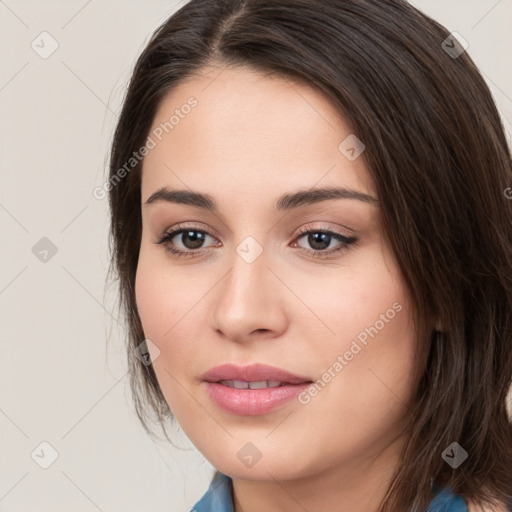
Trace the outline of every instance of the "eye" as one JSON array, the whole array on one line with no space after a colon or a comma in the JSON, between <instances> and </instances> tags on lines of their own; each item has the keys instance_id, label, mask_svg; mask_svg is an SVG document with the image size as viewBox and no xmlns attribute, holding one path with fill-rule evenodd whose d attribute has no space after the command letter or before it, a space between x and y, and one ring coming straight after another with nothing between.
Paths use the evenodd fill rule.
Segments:
<instances>
[{"instance_id":1,"label":"eye","mask_svg":"<svg viewBox=\"0 0 512 512\"><path fill-rule=\"evenodd\" d=\"M308 226L300 230L297 240L304 238L313 250L307 249L303 249L305 252L310 254L314 257L329 257L336 253L347 250L351 244L355 244L358 240L355 236L346 236L338 232L330 230L315 229ZM334 249L326 250L331 244L332 241L337 241L340 245ZM295 242L291 245L296 246L298 242Z\"/></svg>"},{"instance_id":2,"label":"eye","mask_svg":"<svg viewBox=\"0 0 512 512\"><path fill-rule=\"evenodd\" d=\"M202 249L202 245L207 237L214 237L208 231L196 229L197 228L191 226L187 227L182 227L180 224L176 229L163 235L156 243L159 244L165 244L167 250L172 254L179 256L191 256L199 250L197 249ZM175 238L185 246L185 250L181 249L175 247L175 242L171 241Z\"/></svg>"}]
</instances>

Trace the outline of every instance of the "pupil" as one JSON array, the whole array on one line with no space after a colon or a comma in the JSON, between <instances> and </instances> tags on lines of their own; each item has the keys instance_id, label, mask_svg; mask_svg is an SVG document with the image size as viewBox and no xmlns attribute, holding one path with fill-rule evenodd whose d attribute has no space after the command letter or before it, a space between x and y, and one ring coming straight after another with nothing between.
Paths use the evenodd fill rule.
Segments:
<instances>
[{"instance_id":1,"label":"pupil","mask_svg":"<svg viewBox=\"0 0 512 512\"><path fill-rule=\"evenodd\" d=\"M204 235L195 231L187 231L189 232L184 232L182 235L182 242L188 250L189 249L195 249L200 248L201 244L204 240ZM188 238L192 240L192 243L190 244L185 243L186 237L190 237Z\"/></svg>"},{"instance_id":2,"label":"pupil","mask_svg":"<svg viewBox=\"0 0 512 512\"><path fill-rule=\"evenodd\" d=\"M310 234L308 238L308 242L310 243L311 247L318 249L326 249L329 245L331 237L332 236L326 233L313 233L315 234ZM319 246L316 245L319 244L326 244L325 247Z\"/></svg>"}]
</instances>

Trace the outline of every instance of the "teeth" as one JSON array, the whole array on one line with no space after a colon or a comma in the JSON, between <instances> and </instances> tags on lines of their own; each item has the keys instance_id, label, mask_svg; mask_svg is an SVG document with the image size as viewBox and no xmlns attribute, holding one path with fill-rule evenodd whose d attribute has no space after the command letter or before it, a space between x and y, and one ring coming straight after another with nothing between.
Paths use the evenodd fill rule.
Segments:
<instances>
[{"instance_id":1,"label":"teeth","mask_svg":"<svg viewBox=\"0 0 512 512\"><path fill-rule=\"evenodd\" d=\"M251 382L236 380L223 380L219 382L226 386L231 387L237 389L255 389L270 388L277 387L281 385L281 381L272 381L274 380L266 381L259 381Z\"/></svg>"},{"instance_id":2,"label":"teeth","mask_svg":"<svg viewBox=\"0 0 512 512\"><path fill-rule=\"evenodd\" d=\"M234 387L236 389L248 389L249 387L249 383L245 381L235 380L231 381L232 383L232 387Z\"/></svg>"},{"instance_id":3,"label":"teeth","mask_svg":"<svg viewBox=\"0 0 512 512\"><path fill-rule=\"evenodd\" d=\"M258 389L270 387L276 387L280 385L280 381L258 381L256 382L249 382L249 388L252 389Z\"/></svg>"}]
</instances>

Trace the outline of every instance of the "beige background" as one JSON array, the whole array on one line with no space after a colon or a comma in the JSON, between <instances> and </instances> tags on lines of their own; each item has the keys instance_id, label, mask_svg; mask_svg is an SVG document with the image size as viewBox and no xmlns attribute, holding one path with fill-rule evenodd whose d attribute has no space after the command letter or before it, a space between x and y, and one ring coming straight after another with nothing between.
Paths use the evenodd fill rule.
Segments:
<instances>
[{"instance_id":1,"label":"beige background","mask_svg":"<svg viewBox=\"0 0 512 512\"><path fill-rule=\"evenodd\" d=\"M153 443L141 428L131 406L122 345L123 330L112 316L113 302L110 290L104 298L104 282L108 261L107 228L107 200L95 200L91 191L104 182L107 153L123 91L132 66L153 30L182 3L170 1L72 0L66 1L0 0L0 38L2 62L0 69L0 228L1 232L0 301L0 332L3 355L0 361L0 511L85 511L186 511L205 492L213 471L211 465L195 450L180 431L175 442L189 451ZM416 0L414 4L468 40L470 53L483 72L504 117L510 142L512 111L512 74L509 66L512 43L512 1ZM45 236L58 251L42 263L31 250ZM50 461L51 449L39 443L48 442L59 456L47 470L36 464ZM39 52L50 50L54 39L59 48L45 60L30 46L34 40ZM45 30L51 36L38 36Z\"/></svg>"}]
</instances>

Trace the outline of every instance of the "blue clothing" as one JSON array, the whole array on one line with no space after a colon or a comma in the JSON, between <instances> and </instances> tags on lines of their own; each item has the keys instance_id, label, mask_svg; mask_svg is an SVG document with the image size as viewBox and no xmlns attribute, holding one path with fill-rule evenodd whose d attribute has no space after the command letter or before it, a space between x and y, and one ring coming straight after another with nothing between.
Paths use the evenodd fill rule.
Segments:
<instances>
[{"instance_id":1,"label":"blue clothing","mask_svg":"<svg viewBox=\"0 0 512 512\"><path fill-rule=\"evenodd\" d=\"M199 501L194 506L189 512L234 512L233 496L232 492L232 479L229 477L217 471L207 491Z\"/></svg>"},{"instance_id":2,"label":"blue clothing","mask_svg":"<svg viewBox=\"0 0 512 512\"><path fill-rule=\"evenodd\" d=\"M207 491L191 510L190 512L234 512L233 496L232 492L232 479L217 471ZM452 494L448 487L441 491L443 492L438 492L430 504L426 512L468 512L467 504L462 497Z\"/></svg>"}]
</instances>

